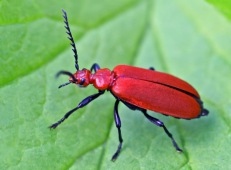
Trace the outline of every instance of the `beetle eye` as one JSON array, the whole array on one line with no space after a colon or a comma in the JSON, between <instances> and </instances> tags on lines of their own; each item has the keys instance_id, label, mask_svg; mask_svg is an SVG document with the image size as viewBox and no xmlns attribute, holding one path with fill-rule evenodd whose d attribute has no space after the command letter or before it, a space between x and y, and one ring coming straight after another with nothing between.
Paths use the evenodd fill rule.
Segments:
<instances>
[{"instance_id":1,"label":"beetle eye","mask_svg":"<svg viewBox=\"0 0 231 170\"><path fill-rule=\"evenodd\" d=\"M85 83L85 79L83 78L81 78L81 80L79 84L79 85L83 85Z\"/></svg>"}]
</instances>

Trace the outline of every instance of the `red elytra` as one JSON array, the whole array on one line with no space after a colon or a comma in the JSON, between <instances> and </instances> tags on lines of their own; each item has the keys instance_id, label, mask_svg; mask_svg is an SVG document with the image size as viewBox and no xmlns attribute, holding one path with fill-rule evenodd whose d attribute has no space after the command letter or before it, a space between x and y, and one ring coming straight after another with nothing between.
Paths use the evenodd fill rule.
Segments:
<instances>
[{"instance_id":1,"label":"red elytra","mask_svg":"<svg viewBox=\"0 0 231 170\"><path fill-rule=\"evenodd\" d=\"M117 79L114 86L111 89L112 93L116 96L125 101L136 106L171 116L187 119L197 118L203 110L201 103L194 99L200 99L200 97L196 90L188 83L178 78L168 74L156 71L149 70L130 66L120 65L115 67L114 71L117 76Z\"/></svg>"},{"instance_id":2,"label":"red elytra","mask_svg":"<svg viewBox=\"0 0 231 170\"><path fill-rule=\"evenodd\" d=\"M153 69L146 69L125 65L118 65L111 71L106 68L100 69L99 64L93 64L90 70L86 69L79 70L78 60L78 56L75 44L69 26L66 12L63 10L67 33L71 42L73 49L75 60L76 73L73 74L67 71L61 71L56 75L58 76L62 74L70 76L69 82L66 83L59 86L60 88L72 83L86 88L91 83L99 92L87 97L78 104L78 106L66 113L63 118L49 127L51 128L55 128L71 115L75 111L85 106L89 103L103 94L106 90L111 92L116 99L114 110L114 117L116 126L118 130L119 140L119 146L112 158L113 162L117 158L121 150L123 141L121 131L121 123L118 111L118 106L119 102L124 103L129 109L141 111L148 120L157 126L162 127L167 135L172 141L173 145L177 151L182 151L177 144L171 133L167 129L163 122L151 116L147 112L148 109L168 116L172 116L177 118L190 119L197 118L208 115L208 110L204 109L203 104L197 91L188 83L172 75L156 71Z\"/></svg>"}]
</instances>

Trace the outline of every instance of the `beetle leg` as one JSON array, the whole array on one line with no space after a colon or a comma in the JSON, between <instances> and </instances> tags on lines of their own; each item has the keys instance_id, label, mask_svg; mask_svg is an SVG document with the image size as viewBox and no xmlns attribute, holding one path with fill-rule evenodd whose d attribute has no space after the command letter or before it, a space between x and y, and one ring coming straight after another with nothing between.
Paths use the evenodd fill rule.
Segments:
<instances>
[{"instance_id":1,"label":"beetle leg","mask_svg":"<svg viewBox=\"0 0 231 170\"><path fill-rule=\"evenodd\" d=\"M149 70L155 70L155 68L153 67L149 67Z\"/></svg>"},{"instance_id":2,"label":"beetle leg","mask_svg":"<svg viewBox=\"0 0 231 170\"><path fill-rule=\"evenodd\" d=\"M100 69L100 66L96 63L95 63L91 66L91 70L90 68L91 72L94 70L94 72L95 72Z\"/></svg>"},{"instance_id":3,"label":"beetle leg","mask_svg":"<svg viewBox=\"0 0 231 170\"><path fill-rule=\"evenodd\" d=\"M122 101L126 106L132 110L138 110L142 112L147 119L156 125L163 128L165 132L172 141L173 145L177 151L182 152L182 149L180 149L172 135L165 126L164 123L157 119L153 117L148 114L147 115L147 110L140 108L136 106L123 101Z\"/></svg>"},{"instance_id":4,"label":"beetle leg","mask_svg":"<svg viewBox=\"0 0 231 170\"><path fill-rule=\"evenodd\" d=\"M182 149L180 149L172 135L168 130L164 124L164 123L157 119L153 117L148 114L147 115L147 110L141 110L147 119L156 125L163 128L165 132L172 141L173 145L177 151L182 152Z\"/></svg>"},{"instance_id":5,"label":"beetle leg","mask_svg":"<svg viewBox=\"0 0 231 170\"><path fill-rule=\"evenodd\" d=\"M116 126L118 130L119 144L117 150L114 155L113 155L111 160L114 161L116 160L119 154L122 147L122 143L123 141L121 133L121 128L120 130L121 126L121 122L118 112L118 108L119 100L117 99L114 106L114 118Z\"/></svg>"},{"instance_id":6,"label":"beetle leg","mask_svg":"<svg viewBox=\"0 0 231 170\"><path fill-rule=\"evenodd\" d=\"M99 89L99 92L95 94L89 96L82 100L78 105L78 106L66 113L63 117L63 118L58 121L50 126L49 127L49 128L53 128L54 129L65 120L74 112L80 108L81 108L85 106L98 97L104 93L106 91L100 91Z\"/></svg>"},{"instance_id":7,"label":"beetle leg","mask_svg":"<svg viewBox=\"0 0 231 170\"><path fill-rule=\"evenodd\" d=\"M140 110L144 115L147 119L156 125L163 128L165 132L172 141L173 145L176 149L177 151L182 152L182 149L180 149L172 135L165 126L164 123L157 119L153 117L148 114L147 115L147 110L140 108L136 106L123 101L122 101L126 106L132 110Z\"/></svg>"}]
</instances>

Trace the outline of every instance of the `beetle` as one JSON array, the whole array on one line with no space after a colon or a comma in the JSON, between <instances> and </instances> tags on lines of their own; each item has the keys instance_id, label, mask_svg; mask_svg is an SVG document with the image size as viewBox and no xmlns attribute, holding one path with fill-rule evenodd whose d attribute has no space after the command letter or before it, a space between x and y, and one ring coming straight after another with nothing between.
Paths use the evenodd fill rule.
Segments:
<instances>
[{"instance_id":1,"label":"beetle","mask_svg":"<svg viewBox=\"0 0 231 170\"><path fill-rule=\"evenodd\" d=\"M116 160L121 150L123 141L121 131L121 122L118 110L119 103L121 102L131 110L140 110L146 118L152 123L163 128L164 131L171 140L173 145L177 151L182 152L182 151L171 134L166 127L163 122L152 116L147 113L147 109L168 116L185 119L193 119L208 115L209 111L203 107L203 103L197 91L188 83L172 75L165 73L156 71L154 68L147 69L124 65L117 65L112 71L107 68L100 68L99 64L94 63L89 70L85 68L79 70L77 49L69 26L67 14L65 10L62 10L64 19L65 26L68 36L71 42L72 49L74 53L75 63L75 67L77 71L73 74L67 71L61 71L57 73L57 76L66 75L70 77L68 82L61 85L58 87L60 88L70 84L75 84L81 87L86 87L91 84L98 90L98 93L89 96L82 100L76 107L69 111L58 121L50 126L51 129L54 129L70 116L75 111L85 106L100 96L103 95L106 90L110 92L116 99L114 107L114 118L115 124L118 130L119 145L112 157L112 161Z\"/></svg>"}]
</instances>

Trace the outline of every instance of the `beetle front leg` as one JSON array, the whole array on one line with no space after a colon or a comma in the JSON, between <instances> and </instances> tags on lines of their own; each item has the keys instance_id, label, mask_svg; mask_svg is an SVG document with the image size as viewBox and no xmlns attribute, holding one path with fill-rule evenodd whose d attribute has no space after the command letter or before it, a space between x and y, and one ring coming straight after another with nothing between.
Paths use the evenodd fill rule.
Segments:
<instances>
[{"instance_id":1,"label":"beetle front leg","mask_svg":"<svg viewBox=\"0 0 231 170\"><path fill-rule=\"evenodd\" d=\"M114 161L116 160L121 150L122 146L123 139L122 138L121 131L120 127L121 129L121 122L118 112L118 108L119 100L116 100L114 107L114 118L116 126L118 130L119 144L117 150L114 155L113 155L111 160Z\"/></svg>"},{"instance_id":2,"label":"beetle front leg","mask_svg":"<svg viewBox=\"0 0 231 170\"><path fill-rule=\"evenodd\" d=\"M157 119L149 115L146 110L141 110L146 118L153 123L158 126L163 128L165 132L172 141L173 145L177 151L182 152L182 149L180 149L172 135L165 126L164 123Z\"/></svg>"},{"instance_id":3,"label":"beetle front leg","mask_svg":"<svg viewBox=\"0 0 231 170\"><path fill-rule=\"evenodd\" d=\"M91 72L94 70L94 72L95 72L100 69L100 66L96 63L95 63L91 66L91 70L90 68Z\"/></svg>"},{"instance_id":4,"label":"beetle front leg","mask_svg":"<svg viewBox=\"0 0 231 170\"><path fill-rule=\"evenodd\" d=\"M85 106L98 97L104 93L106 91L100 91L100 89L98 93L97 93L87 97L80 102L77 107L76 107L65 114L64 117L57 122L53 124L50 126L49 127L49 128L53 128L54 129L65 120L74 112L80 108L84 107Z\"/></svg>"}]
</instances>

